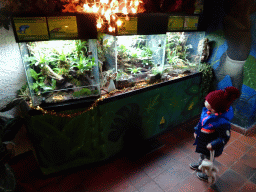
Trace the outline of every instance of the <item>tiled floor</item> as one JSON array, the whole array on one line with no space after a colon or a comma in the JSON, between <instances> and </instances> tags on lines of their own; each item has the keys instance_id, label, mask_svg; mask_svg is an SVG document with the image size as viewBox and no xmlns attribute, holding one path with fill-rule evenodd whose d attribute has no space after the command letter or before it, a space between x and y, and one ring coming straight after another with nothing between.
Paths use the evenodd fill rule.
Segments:
<instances>
[{"instance_id":1,"label":"tiled floor","mask_svg":"<svg viewBox=\"0 0 256 192\"><path fill-rule=\"evenodd\" d=\"M158 139L164 146L155 151L140 158L133 160L124 156L120 156L107 161L99 166L89 168L85 168L72 173L68 173L52 178L45 183L41 180L39 185L37 182L37 191L44 192L56 192L60 191L71 192L81 192L85 191L94 192L165 192L169 191L174 192L178 191L183 192L188 192L193 191L197 192L210 191L218 191L227 192L232 191L251 192L256 191L256 133L249 136L245 136L233 131L229 142L225 148L223 155L215 159L215 164L219 169L218 178L215 184L211 185L198 179L195 171L191 170L188 165L191 162L197 161L199 156L194 152L195 150L193 135L193 127L189 131L180 128L172 131L158 138ZM29 181L32 183L40 181Z\"/></svg>"}]
</instances>

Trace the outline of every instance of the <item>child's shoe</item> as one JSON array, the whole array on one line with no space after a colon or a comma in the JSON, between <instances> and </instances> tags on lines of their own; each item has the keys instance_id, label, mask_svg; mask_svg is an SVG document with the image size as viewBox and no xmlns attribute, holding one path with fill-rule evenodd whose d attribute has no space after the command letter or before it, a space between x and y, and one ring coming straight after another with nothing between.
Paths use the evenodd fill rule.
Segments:
<instances>
[{"instance_id":1,"label":"child's shoe","mask_svg":"<svg viewBox=\"0 0 256 192\"><path fill-rule=\"evenodd\" d=\"M206 174L199 172L197 172L197 177L201 180L208 182L208 176Z\"/></svg>"},{"instance_id":2,"label":"child's shoe","mask_svg":"<svg viewBox=\"0 0 256 192\"><path fill-rule=\"evenodd\" d=\"M189 165L191 169L198 171L201 171L197 168L201 165L197 162L193 163L190 163Z\"/></svg>"}]
</instances>

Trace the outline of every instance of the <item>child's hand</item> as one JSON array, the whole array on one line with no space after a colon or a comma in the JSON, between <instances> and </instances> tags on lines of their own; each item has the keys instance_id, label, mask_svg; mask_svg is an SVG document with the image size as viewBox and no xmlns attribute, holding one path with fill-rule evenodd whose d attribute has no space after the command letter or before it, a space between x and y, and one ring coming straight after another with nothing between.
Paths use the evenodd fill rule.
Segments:
<instances>
[{"instance_id":1,"label":"child's hand","mask_svg":"<svg viewBox=\"0 0 256 192\"><path fill-rule=\"evenodd\" d=\"M194 138L196 138L197 134L195 132L194 134Z\"/></svg>"},{"instance_id":2,"label":"child's hand","mask_svg":"<svg viewBox=\"0 0 256 192\"><path fill-rule=\"evenodd\" d=\"M211 151L212 149L213 151L212 147L213 146L209 143L207 146L207 149Z\"/></svg>"}]
</instances>

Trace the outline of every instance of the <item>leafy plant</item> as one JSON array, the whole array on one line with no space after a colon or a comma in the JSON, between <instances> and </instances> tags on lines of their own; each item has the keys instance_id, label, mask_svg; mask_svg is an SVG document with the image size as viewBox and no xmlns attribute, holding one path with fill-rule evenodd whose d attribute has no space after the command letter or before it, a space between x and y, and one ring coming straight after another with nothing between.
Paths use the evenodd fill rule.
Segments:
<instances>
[{"instance_id":1,"label":"leafy plant","mask_svg":"<svg viewBox=\"0 0 256 192\"><path fill-rule=\"evenodd\" d=\"M146 47L144 47L142 48L141 57L152 57L153 53L153 52L150 48Z\"/></svg>"},{"instance_id":2,"label":"leafy plant","mask_svg":"<svg viewBox=\"0 0 256 192\"><path fill-rule=\"evenodd\" d=\"M90 58L80 55L80 57L73 60L73 64L72 65L78 68L78 75L82 74L86 71L91 71L94 66L96 66L95 62L95 58L90 59Z\"/></svg>"},{"instance_id":3,"label":"leafy plant","mask_svg":"<svg viewBox=\"0 0 256 192\"><path fill-rule=\"evenodd\" d=\"M35 80L34 81L31 88L33 89L35 93L39 93L39 91L42 91L43 93L47 91L55 89L56 85L56 79L55 82L55 87L47 86L44 82L46 78L42 76L41 77L41 73L37 73L34 69L30 69L30 73L31 77Z\"/></svg>"},{"instance_id":4,"label":"leafy plant","mask_svg":"<svg viewBox=\"0 0 256 192\"><path fill-rule=\"evenodd\" d=\"M128 74L121 70L118 70L118 72L116 78L117 81L121 79L128 79Z\"/></svg>"},{"instance_id":5,"label":"leafy plant","mask_svg":"<svg viewBox=\"0 0 256 192\"><path fill-rule=\"evenodd\" d=\"M30 93L28 83L27 83L21 87L17 92L18 98L21 98L25 100L30 100L31 98L30 97Z\"/></svg>"},{"instance_id":6,"label":"leafy plant","mask_svg":"<svg viewBox=\"0 0 256 192\"><path fill-rule=\"evenodd\" d=\"M131 56L133 58L138 58L138 57L137 53L132 53Z\"/></svg>"},{"instance_id":7,"label":"leafy plant","mask_svg":"<svg viewBox=\"0 0 256 192\"><path fill-rule=\"evenodd\" d=\"M127 68L127 70L131 72L133 74L141 73L141 69L143 68L139 67L135 67L133 68Z\"/></svg>"},{"instance_id":8,"label":"leafy plant","mask_svg":"<svg viewBox=\"0 0 256 192\"><path fill-rule=\"evenodd\" d=\"M176 51L174 48L171 52L170 50L170 54L168 54L167 59L168 57L168 62L171 64L175 64L180 60L179 56L176 55Z\"/></svg>"},{"instance_id":9,"label":"leafy plant","mask_svg":"<svg viewBox=\"0 0 256 192\"><path fill-rule=\"evenodd\" d=\"M128 57L130 51L124 46L126 45L119 45L121 46L117 47L118 55L122 58L124 59Z\"/></svg>"},{"instance_id":10,"label":"leafy plant","mask_svg":"<svg viewBox=\"0 0 256 192\"><path fill-rule=\"evenodd\" d=\"M151 71L151 73L155 75L160 74L162 74L164 70L164 68L162 67L153 67Z\"/></svg>"},{"instance_id":11,"label":"leafy plant","mask_svg":"<svg viewBox=\"0 0 256 192\"><path fill-rule=\"evenodd\" d=\"M201 63L199 67L199 72L202 72L202 79L201 88L202 98L203 98L211 91L213 84L213 69L211 65L207 63Z\"/></svg>"},{"instance_id":12,"label":"leafy plant","mask_svg":"<svg viewBox=\"0 0 256 192\"><path fill-rule=\"evenodd\" d=\"M84 53L87 52L87 46L86 48L87 41L85 41L77 40L75 44L76 46L76 52L78 57L83 56L84 56Z\"/></svg>"}]
</instances>

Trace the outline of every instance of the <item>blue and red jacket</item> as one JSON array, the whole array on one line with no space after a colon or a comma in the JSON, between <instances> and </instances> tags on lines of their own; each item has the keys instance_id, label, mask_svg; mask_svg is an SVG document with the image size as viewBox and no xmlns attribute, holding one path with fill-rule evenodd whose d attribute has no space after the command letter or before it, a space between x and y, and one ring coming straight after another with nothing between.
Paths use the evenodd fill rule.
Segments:
<instances>
[{"instance_id":1,"label":"blue and red jacket","mask_svg":"<svg viewBox=\"0 0 256 192\"><path fill-rule=\"evenodd\" d=\"M211 155L210 154L209 151L206 147L208 143L211 143L213 150L215 150L215 157L217 157L221 155L223 151L224 146L226 145L230 138L230 129L231 127L230 122L231 120L234 116L233 112L233 108L231 107L224 113L220 114L222 113L211 114L211 113L205 106L202 111L201 117L199 122L197 126L194 128L197 135L194 145L197 145L196 150L196 152L201 153L207 156Z\"/></svg>"}]
</instances>

